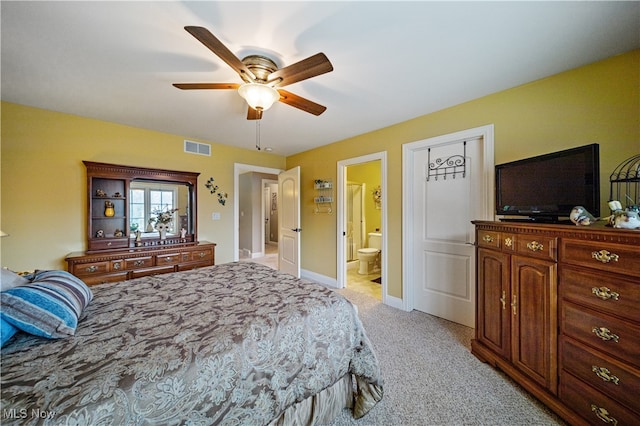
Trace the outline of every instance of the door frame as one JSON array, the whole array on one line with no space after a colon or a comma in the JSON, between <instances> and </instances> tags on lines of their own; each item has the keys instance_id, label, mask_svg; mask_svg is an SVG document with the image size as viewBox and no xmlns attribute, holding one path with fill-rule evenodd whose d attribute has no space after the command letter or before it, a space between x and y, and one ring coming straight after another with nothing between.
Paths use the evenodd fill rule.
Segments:
<instances>
[{"instance_id":1,"label":"door frame","mask_svg":"<svg viewBox=\"0 0 640 426\"><path fill-rule=\"evenodd\" d=\"M239 261L239 175L249 172L254 172L277 175L285 170L239 163L234 163L233 207L234 211L234 240L233 257L234 261ZM264 238L264 228L262 231L262 238Z\"/></svg>"},{"instance_id":2,"label":"door frame","mask_svg":"<svg viewBox=\"0 0 640 426\"><path fill-rule=\"evenodd\" d=\"M483 185L486 190L485 196L480 198L484 200L481 210L487 220L495 217L494 210L495 191L494 186L495 179L494 138L494 124L487 125L404 144L402 148L402 177L403 181L402 198L402 242L402 267L403 275L402 298L403 310L410 311L414 309L413 285L415 280L413 256L410 254L414 245L413 200L414 181L412 177L414 172L413 162L415 153L432 146L464 139L483 138Z\"/></svg>"},{"instance_id":3,"label":"door frame","mask_svg":"<svg viewBox=\"0 0 640 426\"><path fill-rule=\"evenodd\" d=\"M387 151L379 152L344 160L338 161L337 166L337 282L336 284L337 288L345 288L347 273L346 250L346 169L348 166L355 165L372 161L380 160L381 174L381 188L382 192L381 209L381 225L382 229L381 256L381 269L382 303L386 305L387 293L387 277L388 273L387 260L388 256L387 243L388 238L387 213Z\"/></svg>"}]
</instances>

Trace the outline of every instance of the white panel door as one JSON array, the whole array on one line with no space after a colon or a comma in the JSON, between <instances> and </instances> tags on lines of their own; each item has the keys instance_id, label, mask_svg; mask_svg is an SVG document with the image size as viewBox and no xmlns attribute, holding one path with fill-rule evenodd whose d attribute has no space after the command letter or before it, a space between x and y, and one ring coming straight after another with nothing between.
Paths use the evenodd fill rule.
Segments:
<instances>
[{"instance_id":1,"label":"white panel door","mask_svg":"<svg viewBox=\"0 0 640 426\"><path fill-rule=\"evenodd\" d=\"M279 237L278 241L279 249L279 270L300 278L300 204L299 200L300 188L299 184L300 176L300 167L295 167L293 169L280 173L278 177L279 192L278 201L278 209Z\"/></svg>"},{"instance_id":2,"label":"white panel door","mask_svg":"<svg viewBox=\"0 0 640 426\"><path fill-rule=\"evenodd\" d=\"M413 216L414 236L413 259L414 271L413 300L415 309L461 324L474 327L475 319L475 280L474 231L471 220L484 218L480 197L484 196L482 157L482 137L471 140L449 142L415 151L413 159L413 187L414 207ZM461 172L462 167L453 168L457 160L464 160L464 176Z\"/></svg>"}]
</instances>

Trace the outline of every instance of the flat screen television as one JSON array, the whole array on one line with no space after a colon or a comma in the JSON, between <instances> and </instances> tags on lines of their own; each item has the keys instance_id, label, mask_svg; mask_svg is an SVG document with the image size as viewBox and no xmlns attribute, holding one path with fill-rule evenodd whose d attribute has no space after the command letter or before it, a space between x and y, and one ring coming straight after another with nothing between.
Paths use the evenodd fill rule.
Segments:
<instances>
[{"instance_id":1,"label":"flat screen television","mask_svg":"<svg viewBox=\"0 0 640 426\"><path fill-rule=\"evenodd\" d=\"M599 144L592 144L533 157L495 166L496 188L496 215L501 216L500 220L528 221L550 223L566 223L573 207L581 205L597 218L600 214L600 197Z\"/></svg>"}]
</instances>

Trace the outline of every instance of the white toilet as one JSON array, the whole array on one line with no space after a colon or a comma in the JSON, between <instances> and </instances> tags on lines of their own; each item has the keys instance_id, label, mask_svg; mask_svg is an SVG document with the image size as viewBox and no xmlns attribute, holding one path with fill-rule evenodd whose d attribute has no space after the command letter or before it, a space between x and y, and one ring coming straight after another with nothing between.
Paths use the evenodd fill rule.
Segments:
<instances>
[{"instance_id":1,"label":"white toilet","mask_svg":"<svg viewBox=\"0 0 640 426\"><path fill-rule=\"evenodd\" d=\"M368 234L368 248L363 248L358 250L359 267L358 274L366 275L373 273L377 270L379 270L379 261L381 249L381 243L382 233L372 232Z\"/></svg>"}]
</instances>

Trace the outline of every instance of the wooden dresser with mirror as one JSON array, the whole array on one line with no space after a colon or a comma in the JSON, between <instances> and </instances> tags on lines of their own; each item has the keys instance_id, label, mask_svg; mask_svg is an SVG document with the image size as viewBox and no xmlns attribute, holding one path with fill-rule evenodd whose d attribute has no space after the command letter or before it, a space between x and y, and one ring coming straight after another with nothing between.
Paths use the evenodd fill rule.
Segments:
<instances>
[{"instance_id":1,"label":"wooden dresser with mirror","mask_svg":"<svg viewBox=\"0 0 640 426\"><path fill-rule=\"evenodd\" d=\"M65 258L69 271L89 285L123 280L213 265L215 261L215 243L197 241L197 180L199 173L145 168L84 161L87 177L87 251L71 253ZM154 225L164 211L166 234L162 235Z\"/></svg>"},{"instance_id":2,"label":"wooden dresser with mirror","mask_svg":"<svg viewBox=\"0 0 640 426\"><path fill-rule=\"evenodd\" d=\"M627 425L638 424L640 410L640 230L615 229L604 225L604 220L592 226L529 224L475 221L477 249L476 337L471 344L472 353L482 360L500 369L572 425Z\"/></svg>"}]
</instances>

